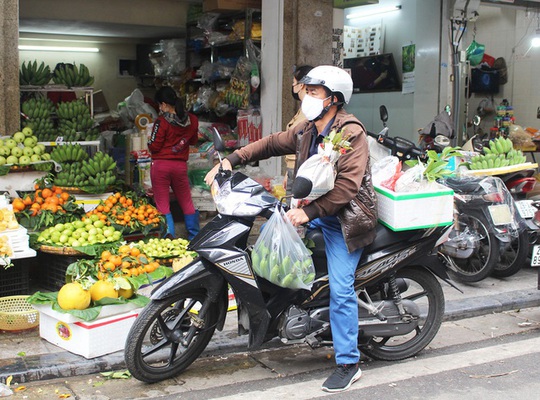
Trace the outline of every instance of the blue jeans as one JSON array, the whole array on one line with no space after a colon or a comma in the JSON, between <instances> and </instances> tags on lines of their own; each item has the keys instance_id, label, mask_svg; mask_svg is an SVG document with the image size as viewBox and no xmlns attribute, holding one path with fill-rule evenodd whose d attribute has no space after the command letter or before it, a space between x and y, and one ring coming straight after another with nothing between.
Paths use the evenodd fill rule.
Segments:
<instances>
[{"instance_id":1,"label":"blue jeans","mask_svg":"<svg viewBox=\"0 0 540 400\"><path fill-rule=\"evenodd\" d=\"M320 228L323 234L327 258L330 289L330 319L336 364L354 364L359 361L360 353L358 349L358 307L357 298L354 288L354 274L362 253L363 249L358 249L351 253L348 252L338 219L334 215L315 219L310 222L310 228Z\"/></svg>"}]
</instances>

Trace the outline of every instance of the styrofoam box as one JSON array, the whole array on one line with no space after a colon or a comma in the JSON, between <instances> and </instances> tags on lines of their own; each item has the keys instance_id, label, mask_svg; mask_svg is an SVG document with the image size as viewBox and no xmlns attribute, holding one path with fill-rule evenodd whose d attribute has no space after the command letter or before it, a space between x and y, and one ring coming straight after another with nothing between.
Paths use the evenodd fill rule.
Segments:
<instances>
[{"instance_id":1,"label":"styrofoam box","mask_svg":"<svg viewBox=\"0 0 540 400\"><path fill-rule=\"evenodd\" d=\"M379 186L375 186L375 192L377 197L378 207L379 221L384 225L395 231L429 228L430 227L451 225L453 221L453 198L454 192L445 186L439 185L440 190L427 191L421 192L394 192L390 190Z\"/></svg>"},{"instance_id":2,"label":"styrofoam box","mask_svg":"<svg viewBox=\"0 0 540 400\"><path fill-rule=\"evenodd\" d=\"M128 304L103 306L100 315L96 320L88 322L77 318L70 314L66 314L55 311L49 305L33 305L40 313L40 336L51 343L88 359L119 351L124 349L126 339L130 329L142 308L134 308L133 304Z\"/></svg>"}]
</instances>

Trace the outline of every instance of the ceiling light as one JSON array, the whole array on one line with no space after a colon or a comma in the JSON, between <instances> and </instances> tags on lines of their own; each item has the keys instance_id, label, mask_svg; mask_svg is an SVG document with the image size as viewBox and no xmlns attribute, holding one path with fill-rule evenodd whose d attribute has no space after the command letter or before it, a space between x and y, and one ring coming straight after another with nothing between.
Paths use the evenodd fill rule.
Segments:
<instances>
[{"instance_id":1,"label":"ceiling light","mask_svg":"<svg viewBox=\"0 0 540 400\"><path fill-rule=\"evenodd\" d=\"M540 47L540 29L538 28L537 28L531 40L531 46L534 47Z\"/></svg>"},{"instance_id":2,"label":"ceiling light","mask_svg":"<svg viewBox=\"0 0 540 400\"><path fill-rule=\"evenodd\" d=\"M401 9L401 5L397 5L393 6L362 6L362 10L348 15L345 17L348 19L354 19L363 18L388 12L397 11Z\"/></svg>"},{"instance_id":3,"label":"ceiling light","mask_svg":"<svg viewBox=\"0 0 540 400\"><path fill-rule=\"evenodd\" d=\"M99 52L99 48L91 47L82 47L60 46L52 46L30 45L18 45L19 50L28 51L50 51L55 52L53 51L64 52L86 52L95 53Z\"/></svg>"}]
</instances>

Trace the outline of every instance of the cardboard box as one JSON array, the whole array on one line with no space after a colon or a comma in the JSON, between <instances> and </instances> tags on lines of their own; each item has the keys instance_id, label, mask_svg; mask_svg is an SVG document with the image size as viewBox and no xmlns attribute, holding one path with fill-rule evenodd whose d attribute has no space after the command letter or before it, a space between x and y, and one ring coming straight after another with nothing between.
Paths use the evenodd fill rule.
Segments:
<instances>
[{"instance_id":1,"label":"cardboard box","mask_svg":"<svg viewBox=\"0 0 540 400\"><path fill-rule=\"evenodd\" d=\"M229 11L242 10L249 8L257 9L261 9L261 0L203 0L203 12Z\"/></svg>"},{"instance_id":2,"label":"cardboard box","mask_svg":"<svg viewBox=\"0 0 540 400\"><path fill-rule=\"evenodd\" d=\"M453 198L454 192L450 189L444 186L440 185L440 190L420 192L404 192L398 193L379 186L374 187L377 196L379 220L382 224L395 231L420 229L438 226L445 226L453 224Z\"/></svg>"},{"instance_id":3,"label":"cardboard box","mask_svg":"<svg viewBox=\"0 0 540 400\"><path fill-rule=\"evenodd\" d=\"M82 356L88 359L123 350L128 333L141 309L128 304L103 306L100 315L96 320L89 322L81 320L70 314L66 314L55 311L49 305L33 305L40 313L40 336L47 341L68 351Z\"/></svg>"}]
</instances>

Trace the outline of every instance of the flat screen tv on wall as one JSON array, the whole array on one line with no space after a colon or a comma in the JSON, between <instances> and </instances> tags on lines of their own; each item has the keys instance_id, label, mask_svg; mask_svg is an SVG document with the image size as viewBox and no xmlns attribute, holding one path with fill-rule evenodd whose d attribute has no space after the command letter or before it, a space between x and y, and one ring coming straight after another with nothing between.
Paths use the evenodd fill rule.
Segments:
<instances>
[{"instance_id":1,"label":"flat screen tv on wall","mask_svg":"<svg viewBox=\"0 0 540 400\"><path fill-rule=\"evenodd\" d=\"M353 89L354 93L385 92L392 91L401 91L402 88L401 81L394 59L393 54L389 53L386 54L374 55L355 58L344 59L344 68L350 70L353 82Z\"/></svg>"}]
</instances>

